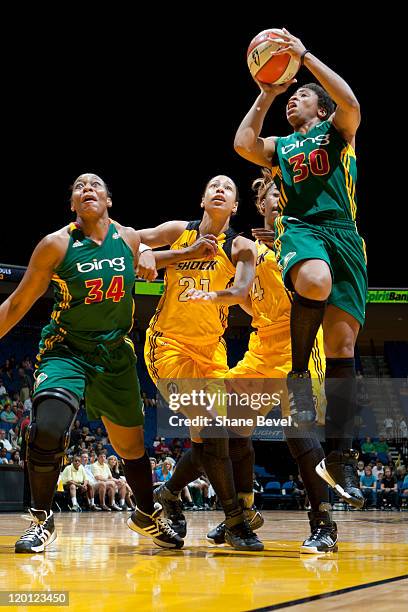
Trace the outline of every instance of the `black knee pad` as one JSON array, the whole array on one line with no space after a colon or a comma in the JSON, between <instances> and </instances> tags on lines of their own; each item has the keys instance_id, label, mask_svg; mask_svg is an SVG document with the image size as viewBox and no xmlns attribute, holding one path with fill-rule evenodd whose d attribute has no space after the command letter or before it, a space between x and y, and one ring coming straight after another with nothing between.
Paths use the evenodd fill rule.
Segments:
<instances>
[{"instance_id":1,"label":"black knee pad","mask_svg":"<svg viewBox=\"0 0 408 612\"><path fill-rule=\"evenodd\" d=\"M33 399L33 419L27 430L27 451L30 462L36 471L51 471L58 468L69 442L69 433L79 407L78 398L66 389L50 388L35 395Z\"/></svg>"},{"instance_id":2,"label":"black knee pad","mask_svg":"<svg viewBox=\"0 0 408 612\"><path fill-rule=\"evenodd\" d=\"M304 455L314 450L322 450L321 444L317 438L312 436L310 437L301 438L289 437L287 439L287 444L290 452L294 460L296 461Z\"/></svg>"}]
</instances>

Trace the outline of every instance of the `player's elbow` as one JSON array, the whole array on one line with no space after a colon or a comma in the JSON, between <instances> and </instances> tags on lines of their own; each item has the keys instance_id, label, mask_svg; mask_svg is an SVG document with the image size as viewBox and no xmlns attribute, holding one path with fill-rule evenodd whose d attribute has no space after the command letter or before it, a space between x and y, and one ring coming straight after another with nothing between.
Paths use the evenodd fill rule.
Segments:
<instances>
[{"instance_id":1,"label":"player's elbow","mask_svg":"<svg viewBox=\"0 0 408 612\"><path fill-rule=\"evenodd\" d=\"M237 131L234 141L234 149L241 157L246 157L255 150L256 144L256 139L253 130L245 129Z\"/></svg>"},{"instance_id":2,"label":"player's elbow","mask_svg":"<svg viewBox=\"0 0 408 612\"><path fill-rule=\"evenodd\" d=\"M357 99L354 95L354 94L350 93L350 94L347 98L343 103L343 107L346 111L351 112L358 114L360 114L360 105Z\"/></svg>"},{"instance_id":3,"label":"player's elbow","mask_svg":"<svg viewBox=\"0 0 408 612\"><path fill-rule=\"evenodd\" d=\"M244 285L246 286L239 286L233 287L233 294L235 299L235 303L238 304L245 304L247 300L248 296L249 289L248 285Z\"/></svg>"}]
</instances>

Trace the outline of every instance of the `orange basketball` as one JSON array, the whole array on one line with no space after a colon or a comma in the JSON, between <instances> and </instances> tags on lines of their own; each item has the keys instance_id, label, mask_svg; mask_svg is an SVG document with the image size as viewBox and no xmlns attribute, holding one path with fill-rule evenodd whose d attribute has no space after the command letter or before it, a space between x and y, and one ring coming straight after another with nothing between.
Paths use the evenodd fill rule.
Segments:
<instances>
[{"instance_id":1,"label":"orange basketball","mask_svg":"<svg viewBox=\"0 0 408 612\"><path fill-rule=\"evenodd\" d=\"M292 57L288 52L274 57L273 53L286 44L282 38L283 31L279 29L268 29L261 32L254 37L249 46L247 52L247 61L249 69L253 77L263 83L280 85L292 79L298 71L300 64L300 60Z\"/></svg>"}]
</instances>

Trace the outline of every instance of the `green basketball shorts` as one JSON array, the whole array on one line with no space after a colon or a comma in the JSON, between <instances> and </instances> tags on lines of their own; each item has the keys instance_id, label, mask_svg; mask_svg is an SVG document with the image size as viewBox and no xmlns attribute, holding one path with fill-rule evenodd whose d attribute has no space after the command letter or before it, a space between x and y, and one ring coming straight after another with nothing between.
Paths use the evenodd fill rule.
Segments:
<instances>
[{"instance_id":1,"label":"green basketball shorts","mask_svg":"<svg viewBox=\"0 0 408 612\"><path fill-rule=\"evenodd\" d=\"M122 339L111 348L107 345L95 345L91 352L89 345L81 347L65 344L64 340L56 342L56 336L43 335L37 360L37 368L35 374L35 394L47 388L61 387L68 390L80 399L84 397L86 410L89 420L95 420L104 416L114 423L124 427L132 427L144 424L144 414L136 368L136 358L132 343L129 338Z\"/></svg>"},{"instance_id":2,"label":"green basketball shorts","mask_svg":"<svg viewBox=\"0 0 408 612\"><path fill-rule=\"evenodd\" d=\"M276 257L286 288L293 291L293 287L289 273L293 266L301 261L309 259L320 259L326 262L330 268L332 277L332 289L328 302L352 315L362 325L364 324L368 285L367 274L365 245L364 241L357 231L355 223L350 220L328 220L316 219L314 223L288 216L278 216L275 222L275 249Z\"/></svg>"}]
</instances>

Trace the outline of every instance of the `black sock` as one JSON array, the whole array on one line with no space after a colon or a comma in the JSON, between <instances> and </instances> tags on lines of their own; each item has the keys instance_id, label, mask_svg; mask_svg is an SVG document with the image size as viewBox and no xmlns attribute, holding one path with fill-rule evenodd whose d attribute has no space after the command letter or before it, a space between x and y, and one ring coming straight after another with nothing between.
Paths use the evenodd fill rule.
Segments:
<instances>
[{"instance_id":1,"label":"black sock","mask_svg":"<svg viewBox=\"0 0 408 612\"><path fill-rule=\"evenodd\" d=\"M315 470L316 465L324 458L324 452L319 442L315 439L287 438L288 447L299 468L299 471L302 478L311 507L312 511L319 511L319 507L321 503L329 503L329 487L318 475Z\"/></svg>"},{"instance_id":2,"label":"black sock","mask_svg":"<svg viewBox=\"0 0 408 612\"><path fill-rule=\"evenodd\" d=\"M137 507L143 512L150 515L154 510L153 493L151 464L146 451L145 453L141 458L129 460L130 459L124 459L124 472L128 483L132 490L136 500Z\"/></svg>"},{"instance_id":3,"label":"black sock","mask_svg":"<svg viewBox=\"0 0 408 612\"><path fill-rule=\"evenodd\" d=\"M244 438L240 437L230 437L229 442L229 452L232 463L233 475L235 488L237 493L248 493L252 494L253 490L253 474L255 455L251 438L249 437Z\"/></svg>"},{"instance_id":4,"label":"black sock","mask_svg":"<svg viewBox=\"0 0 408 612\"><path fill-rule=\"evenodd\" d=\"M303 372L307 370L312 349L319 328L323 320L326 304L326 300L312 300L295 293L293 299L291 310L290 324L292 353L292 370L296 372Z\"/></svg>"},{"instance_id":5,"label":"black sock","mask_svg":"<svg viewBox=\"0 0 408 612\"><path fill-rule=\"evenodd\" d=\"M347 450L351 448L352 444L354 425L354 419L356 407L356 385L355 358L326 358L326 368L325 389L327 401L326 418L326 455L333 450Z\"/></svg>"},{"instance_id":6,"label":"black sock","mask_svg":"<svg viewBox=\"0 0 408 612\"><path fill-rule=\"evenodd\" d=\"M298 459L299 470L308 496L312 511L319 511L320 503L329 503L329 486L320 477L315 470L316 465L324 458L324 450L322 449L313 449Z\"/></svg>"},{"instance_id":7,"label":"black sock","mask_svg":"<svg viewBox=\"0 0 408 612\"><path fill-rule=\"evenodd\" d=\"M27 469L29 477L32 500L32 507L36 509L46 510L48 512L50 511L60 472L60 468L54 469L51 468L51 471L36 471L37 466L33 465L30 461L30 451L28 451Z\"/></svg>"},{"instance_id":8,"label":"black sock","mask_svg":"<svg viewBox=\"0 0 408 612\"><path fill-rule=\"evenodd\" d=\"M173 494L178 495L185 486L199 477L203 470L201 463L202 444L192 442L192 448L188 450L182 455L177 464L174 472L170 479L166 482L166 486Z\"/></svg>"},{"instance_id":9,"label":"black sock","mask_svg":"<svg viewBox=\"0 0 408 612\"><path fill-rule=\"evenodd\" d=\"M232 466L231 460L229 456L229 449L228 438L220 438L216 439L206 438L203 443L202 461L203 467L217 495L219 501L222 506L227 518L241 514L234 485Z\"/></svg>"}]
</instances>

